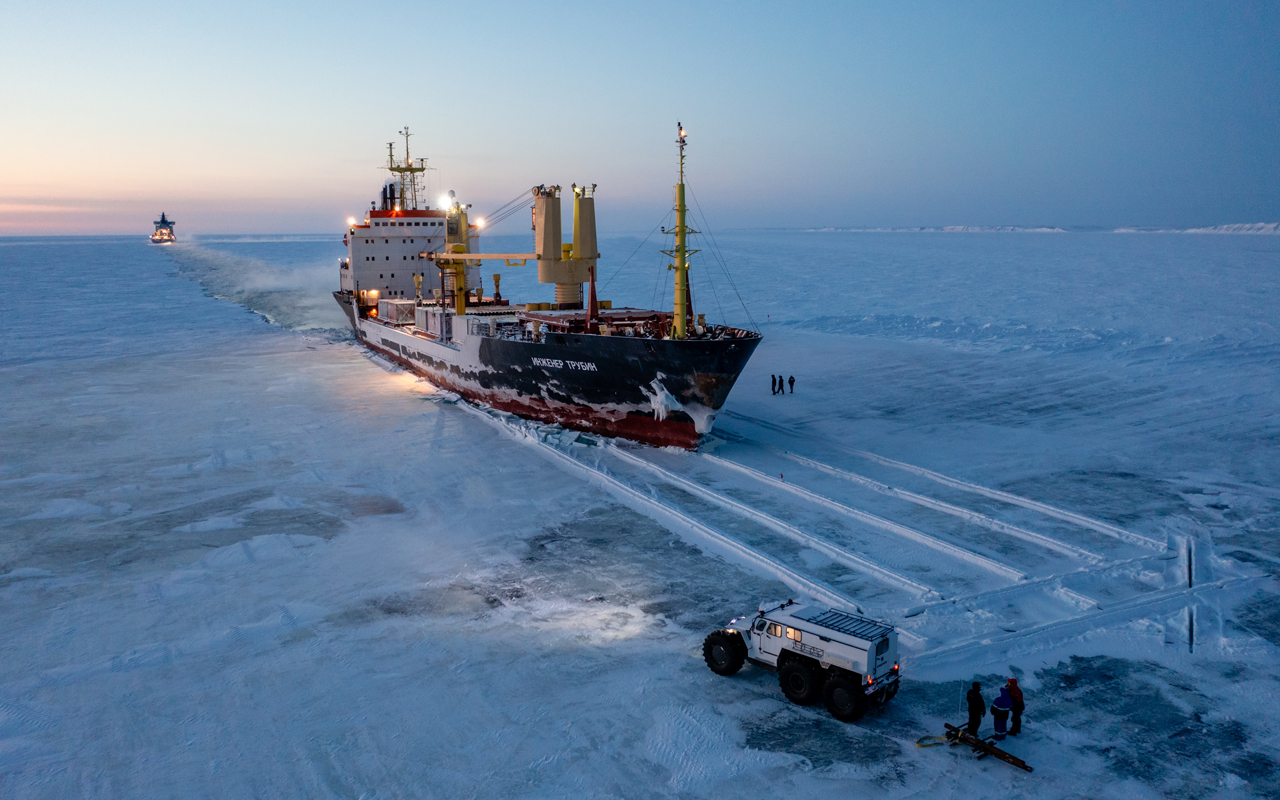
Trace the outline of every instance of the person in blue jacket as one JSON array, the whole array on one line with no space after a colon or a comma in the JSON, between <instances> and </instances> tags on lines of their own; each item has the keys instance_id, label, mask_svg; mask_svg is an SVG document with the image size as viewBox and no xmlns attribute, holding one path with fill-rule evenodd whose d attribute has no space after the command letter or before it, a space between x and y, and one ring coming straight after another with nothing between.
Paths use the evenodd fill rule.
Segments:
<instances>
[{"instance_id":1,"label":"person in blue jacket","mask_svg":"<svg viewBox=\"0 0 1280 800\"><path fill-rule=\"evenodd\" d=\"M1007 687L1001 687L1000 695L992 704L991 709L995 730L994 738L998 741L1004 740L1006 736L1006 725L1012 709L1012 701Z\"/></svg>"}]
</instances>

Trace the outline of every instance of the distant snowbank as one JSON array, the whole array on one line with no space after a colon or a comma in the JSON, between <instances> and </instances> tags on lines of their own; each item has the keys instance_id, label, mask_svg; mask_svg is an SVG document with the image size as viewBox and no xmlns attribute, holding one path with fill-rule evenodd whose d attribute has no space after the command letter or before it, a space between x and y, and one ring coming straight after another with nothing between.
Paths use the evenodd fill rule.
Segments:
<instances>
[{"instance_id":1,"label":"distant snowbank","mask_svg":"<svg viewBox=\"0 0 1280 800\"><path fill-rule=\"evenodd\" d=\"M821 228L805 229L805 232L928 232L951 233L988 233L992 232L1007 233L1065 233L1065 229L1054 227L983 226L945 226L943 227L897 227L875 228Z\"/></svg>"},{"instance_id":2,"label":"distant snowbank","mask_svg":"<svg viewBox=\"0 0 1280 800\"><path fill-rule=\"evenodd\" d=\"M883 232L898 233L902 232L957 233L1058 233L1081 232L1148 233L1234 234L1280 234L1280 223L1242 223L1186 229L1145 227L1123 227L1108 231L1099 231L1095 228L1075 230L1056 227L982 226L904 227L831 227L800 229L804 232Z\"/></svg>"},{"instance_id":3,"label":"distant snowbank","mask_svg":"<svg viewBox=\"0 0 1280 800\"><path fill-rule=\"evenodd\" d=\"M1244 223L1185 229L1118 228L1115 232L1120 233L1176 233L1211 234L1280 234L1280 223Z\"/></svg>"}]
</instances>

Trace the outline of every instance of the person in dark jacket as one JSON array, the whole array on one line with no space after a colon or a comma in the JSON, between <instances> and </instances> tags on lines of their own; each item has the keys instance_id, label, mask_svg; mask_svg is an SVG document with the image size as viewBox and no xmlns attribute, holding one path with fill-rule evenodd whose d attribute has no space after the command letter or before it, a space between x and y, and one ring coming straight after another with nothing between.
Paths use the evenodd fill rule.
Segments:
<instances>
[{"instance_id":1,"label":"person in dark jacket","mask_svg":"<svg viewBox=\"0 0 1280 800\"><path fill-rule=\"evenodd\" d=\"M788 380L788 384L790 389L790 393L794 393L794 386L795 380L794 376L790 376Z\"/></svg>"},{"instance_id":2,"label":"person in dark jacket","mask_svg":"<svg viewBox=\"0 0 1280 800\"><path fill-rule=\"evenodd\" d=\"M992 703L991 708L995 730L994 738L998 741L1004 740L1006 736L1006 725L1012 709L1012 701L1007 687L1001 687L1000 696Z\"/></svg>"},{"instance_id":3,"label":"person in dark jacket","mask_svg":"<svg viewBox=\"0 0 1280 800\"><path fill-rule=\"evenodd\" d=\"M771 375L771 393L776 395L778 390L777 381L777 376L772 374Z\"/></svg>"},{"instance_id":4,"label":"person in dark jacket","mask_svg":"<svg viewBox=\"0 0 1280 800\"><path fill-rule=\"evenodd\" d=\"M986 705L985 700L981 693L981 687L979 682L973 682L972 687L967 693L967 699L969 719L966 729L970 735L977 736L978 730L986 711Z\"/></svg>"},{"instance_id":5,"label":"person in dark jacket","mask_svg":"<svg viewBox=\"0 0 1280 800\"><path fill-rule=\"evenodd\" d=\"M1023 693L1019 686L1016 678L1009 678L1007 688L1011 701L1011 722L1008 734L1012 736L1016 736L1020 734L1021 726L1021 717L1025 707Z\"/></svg>"},{"instance_id":6,"label":"person in dark jacket","mask_svg":"<svg viewBox=\"0 0 1280 800\"><path fill-rule=\"evenodd\" d=\"M778 374L777 379L778 390L780 394L781 393L785 394L784 377Z\"/></svg>"}]
</instances>

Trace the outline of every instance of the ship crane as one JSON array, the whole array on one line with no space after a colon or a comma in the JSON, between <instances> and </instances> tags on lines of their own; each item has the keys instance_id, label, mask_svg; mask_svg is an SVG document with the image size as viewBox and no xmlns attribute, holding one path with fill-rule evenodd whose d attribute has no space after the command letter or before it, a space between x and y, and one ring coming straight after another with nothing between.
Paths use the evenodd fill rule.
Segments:
<instances>
[{"instance_id":1,"label":"ship crane","mask_svg":"<svg viewBox=\"0 0 1280 800\"><path fill-rule=\"evenodd\" d=\"M458 281L465 273L465 265L476 265L485 260L502 260L509 266L523 265L531 260L536 263L539 283L554 284L557 305L561 308L584 308L583 284L590 284L587 304L588 326L597 324L598 309L594 308L595 280L598 257L594 197L596 185L580 186L573 184L572 188L574 201L573 243L562 243L561 200L562 186L540 185L532 188L536 253L470 253L470 240L448 241L444 252L421 252L418 258L435 261L441 269L453 275L454 286L464 289L454 291L455 313L466 314L466 286ZM456 215L460 227L466 225L466 211L455 203L449 211L451 221Z\"/></svg>"},{"instance_id":2,"label":"ship crane","mask_svg":"<svg viewBox=\"0 0 1280 800\"><path fill-rule=\"evenodd\" d=\"M586 308L588 329L594 332L598 324L598 303L595 290L596 271L598 260L594 196L596 183L589 187L573 184L574 214L572 243L562 243L561 186L533 186L534 206L535 253L470 253L468 239L450 244L444 252L421 252L419 258L435 261L441 270L451 273L455 291L455 314L466 314L465 265L478 265L484 260L502 260L509 266L523 265L530 260L537 262L538 282L554 284L558 308ZM675 288L670 339L686 339L695 319L688 276L690 256L698 252L688 248L688 235L699 233L686 224L688 208L685 202L684 166L687 132L678 121L679 181L676 187L676 223L674 229L662 231L675 236L675 249L661 252L672 257ZM455 204L449 214L459 213L465 226L466 214ZM585 305L582 290L583 283L590 285Z\"/></svg>"}]
</instances>

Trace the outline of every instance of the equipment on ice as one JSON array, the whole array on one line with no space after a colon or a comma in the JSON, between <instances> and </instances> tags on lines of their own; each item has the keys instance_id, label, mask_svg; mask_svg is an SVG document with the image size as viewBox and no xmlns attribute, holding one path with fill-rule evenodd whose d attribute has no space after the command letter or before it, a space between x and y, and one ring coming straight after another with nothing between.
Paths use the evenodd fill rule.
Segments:
<instances>
[{"instance_id":1,"label":"equipment on ice","mask_svg":"<svg viewBox=\"0 0 1280 800\"><path fill-rule=\"evenodd\" d=\"M991 756L1028 772L1033 772L1033 768L1020 759L995 746L989 739L985 739L969 734L967 730L944 723L946 730L946 737L929 736L923 737L916 742L918 747L929 747L945 744L952 746L963 745L969 746L977 755L978 760Z\"/></svg>"},{"instance_id":2,"label":"equipment on ice","mask_svg":"<svg viewBox=\"0 0 1280 800\"><path fill-rule=\"evenodd\" d=\"M821 698L832 715L841 721L852 722L863 716L872 699L885 704L899 691L898 636L892 626L841 610L798 605L790 600L777 606L761 606L756 616L734 618L727 626L706 636L703 648L704 660L717 675L733 676L747 661L778 674L781 690L794 703L807 706Z\"/></svg>"}]
</instances>

